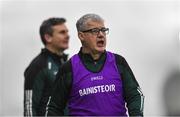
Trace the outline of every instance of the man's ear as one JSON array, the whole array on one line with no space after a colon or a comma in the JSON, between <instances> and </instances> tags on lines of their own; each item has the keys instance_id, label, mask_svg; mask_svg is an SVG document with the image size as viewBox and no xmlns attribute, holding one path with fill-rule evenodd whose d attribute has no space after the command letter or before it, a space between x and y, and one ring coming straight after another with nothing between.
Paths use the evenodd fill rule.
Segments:
<instances>
[{"instance_id":1,"label":"man's ear","mask_svg":"<svg viewBox=\"0 0 180 117\"><path fill-rule=\"evenodd\" d=\"M45 34L44 37L47 43L50 43L52 40L51 36L49 34Z\"/></svg>"},{"instance_id":2,"label":"man's ear","mask_svg":"<svg viewBox=\"0 0 180 117\"><path fill-rule=\"evenodd\" d=\"M84 36L82 32L78 32L78 36L81 42L82 41L84 40L84 37L82 36Z\"/></svg>"}]
</instances>

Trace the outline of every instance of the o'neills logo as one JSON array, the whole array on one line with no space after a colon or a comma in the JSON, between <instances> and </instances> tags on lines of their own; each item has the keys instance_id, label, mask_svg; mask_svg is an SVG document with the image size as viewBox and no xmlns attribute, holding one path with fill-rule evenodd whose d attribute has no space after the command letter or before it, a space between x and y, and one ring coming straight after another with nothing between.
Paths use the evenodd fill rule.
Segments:
<instances>
[{"instance_id":1,"label":"o'neills logo","mask_svg":"<svg viewBox=\"0 0 180 117\"><path fill-rule=\"evenodd\" d=\"M82 89L79 90L79 95L82 96L92 94L104 92L111 92L115 91L115 85L113 84L109 85L103 85L91 87L86 88Z\"/></svg>"}]
</instances>

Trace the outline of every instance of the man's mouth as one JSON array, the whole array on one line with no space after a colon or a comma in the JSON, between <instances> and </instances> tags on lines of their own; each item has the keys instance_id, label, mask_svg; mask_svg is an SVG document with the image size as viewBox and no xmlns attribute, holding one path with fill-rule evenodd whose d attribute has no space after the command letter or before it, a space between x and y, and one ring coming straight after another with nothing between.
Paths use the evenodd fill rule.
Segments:
<instances>
[{"instance_id":1,"label":"man's mouth","mask_svg":"<svg viewBox=\"0 0 180 117\"><path fill-rule=\"evenodd\" d=\"M68 39L64 39L62 42L65 44L66 44L70 41Z\"/></svg>"},{"instance_id":2,"label":"man's mouth","mask_svg":"<svg viewBox=\"0 0 180 117\"><path fill-rule=\"evenodd\" d=\"M67 38L63 40L63 43L67 44L68 42L69 44L69 37L67 37Z\"/></svg>"},{"instance_id":3,"label":"man's mouth","mask_svg":"<svg viewBox=\"0 0 180 117\"><path fill-rule=\"evenodd\" d=\"M66 44L70 41L66 40L62 42L64 43L65 44Z\"/></svg>"},{"instance_id":4,"label":"man's mouth","mask_svg":"<svg viewBox=\"0 0 180 117\"><path fill-rule=\"evenodd\" d=\"M97 46L99 47L103 47L105 43L104 40L100 40L98 41L97 42Z\"/></svg>"}]
</instances>

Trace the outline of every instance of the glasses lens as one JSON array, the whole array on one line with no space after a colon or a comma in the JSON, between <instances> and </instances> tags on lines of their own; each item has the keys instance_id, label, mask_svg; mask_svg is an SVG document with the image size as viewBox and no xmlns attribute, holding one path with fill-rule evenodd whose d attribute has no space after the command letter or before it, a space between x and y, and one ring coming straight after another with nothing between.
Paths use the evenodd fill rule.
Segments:
<instances>
[{"instance_id":1,"label":"glasses lens","mask_svg":"<svg viewBox=\"0 0 180 117\"><path fill-rule=\"evenodd\" d=\"M98 34L100 30L96 28L94 29L93 30L92 28L91 33L96 34Z\"/></svg>"},{"instance_id":2,"label":"glasses lens","mask_svg":"<svg viewBox=\"0 0 180 117\"><path fill-rule=\"evenodd\" d=\"M108 34L109 30L108 28L103 28L101 29L100 29L102 33L107 34Z\"/></svg>"}]
</instances>

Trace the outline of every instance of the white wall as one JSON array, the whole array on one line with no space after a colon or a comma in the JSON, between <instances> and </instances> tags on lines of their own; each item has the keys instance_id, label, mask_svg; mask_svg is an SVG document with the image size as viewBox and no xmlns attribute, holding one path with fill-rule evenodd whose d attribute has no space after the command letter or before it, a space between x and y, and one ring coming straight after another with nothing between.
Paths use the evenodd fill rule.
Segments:
<instances>
[{"instance_id":1,"label":"white wall","mask_svg":"<svg viewBox=\"0 0 180 117\"><path fill-rule=\"evenodd\" d=\"M0 104L1 105L3 104L1 103L2 101L2 93L1 95L2 89L2 61L1 63L2 59L2 44L1 46L2 38L2 30L1 29L2 29L1 25L2 23L0 18ZM0 115L1 115L2 111L1 113L2 109L2 106L0 106ZM1 10L1 6L2 6L0 1L0 8Z\"/></svg>"},{"instance_id":2,"label":"white wall","mask_svg":"<svg viewBox=\"0 0 180 117\"><path fill-rule=\"evenodd\" d=\"M71 56L79 51L80 43L77 37L75 25L77 19L87 13L96 13L102 16L105 20L107 25L110 29L110 33L108 36L108 42L107 49L122 55L125 57L132 69L146 97L145 100L145 115L166 115L164 102L164 98L162 94L167 77L174 69L178 69L178 60L179 52L178 48L179 46L178 39L180 16L180 5L178 0L164 1L165 0L152 1L148 0L144 1L120 0L108 0L104 1L100 0L92 1L89 0L85 2L81 0L63 0L48 0L44 1L40 0L10 0L6 1L1 1L1 18L2 38L0 38L0 60L3 60L0 64L0 83L1 87L0 92L0 115L22 115L23 111L23 81L24 83L23 72L33 58L38 54L43 46L41 43L39 35L39 26L43 20L54 16L61 17L65 17L70 31L70 48L66 51Z\"/></svg>"}]
</instances>

